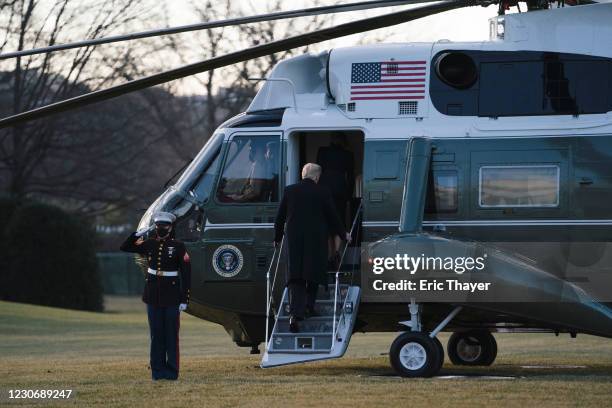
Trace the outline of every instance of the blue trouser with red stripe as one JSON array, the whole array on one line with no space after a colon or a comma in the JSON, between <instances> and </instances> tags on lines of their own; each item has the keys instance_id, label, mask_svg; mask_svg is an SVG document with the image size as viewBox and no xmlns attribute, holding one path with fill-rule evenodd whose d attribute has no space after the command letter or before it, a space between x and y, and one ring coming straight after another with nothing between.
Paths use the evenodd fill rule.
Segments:
<instances>
[{"instance_id":1,"label":"blue trouser with red stripe","mask_svg":"<svg viewBox=\"0 0 612 408\"><path fill-rule=\"evenodd\" d=\"M178 305L165 307L151 305L147 304L147 309L151 340L150 355L150 364L152 372L152 376L153 380L164 379L177 380L179 371L179 337L180 313Z\"/></svg>"}]
</instances>

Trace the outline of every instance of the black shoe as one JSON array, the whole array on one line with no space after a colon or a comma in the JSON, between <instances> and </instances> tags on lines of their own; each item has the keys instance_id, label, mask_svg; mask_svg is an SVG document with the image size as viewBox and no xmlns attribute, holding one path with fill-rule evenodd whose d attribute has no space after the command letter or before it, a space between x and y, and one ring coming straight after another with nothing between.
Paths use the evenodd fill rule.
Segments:
<instances>
[{"instance_id":1,"label":"black shoe","mask_svg":"<svg viewBox=\"0 0 612 408\"><path fill-rule=\"evenodd\" d=\"M298 319L296 317L292 316L291 315L289 322L289 329L291 333L298 333L299 331Z\"/></svg>"}]
</instances>

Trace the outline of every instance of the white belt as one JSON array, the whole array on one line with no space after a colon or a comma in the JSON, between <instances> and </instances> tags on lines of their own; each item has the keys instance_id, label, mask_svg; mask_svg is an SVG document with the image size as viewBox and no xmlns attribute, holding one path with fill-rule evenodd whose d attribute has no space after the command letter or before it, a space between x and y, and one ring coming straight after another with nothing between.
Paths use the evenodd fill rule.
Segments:
<instances>
[{"instance_id":1,"label":"white belt","mask_svg":"<svg viewBox=\"0 0 612 408\"><path fill-rule=\"evenodd\" d=\"M148 268L148 273L153 275L162 276L170 276L168 277L174 276L178 276L178 271L158 271L151 268Z\"/></svg>"}]
</instances>

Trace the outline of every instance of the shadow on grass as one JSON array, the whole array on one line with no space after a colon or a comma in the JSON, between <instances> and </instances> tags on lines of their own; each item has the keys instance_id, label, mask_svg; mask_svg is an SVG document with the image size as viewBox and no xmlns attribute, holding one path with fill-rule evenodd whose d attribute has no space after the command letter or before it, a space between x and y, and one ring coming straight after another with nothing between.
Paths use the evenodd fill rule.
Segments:
<instances>
[{"instance_id":1,"label":"shadow on grass","mask_svg":"<svg viewBox=\"0 0 612 408\"><path fill-rule=\"evenodd\" d=\"M450 366L447 363L433 379L442 379L438 377L453 377L453 379L512 379L547 378L568 381L580 381L588 379L598 381L612 381L612 366L606 365L586 366L540 365L533 368L526 368L517 364L499 364L488 367L472 367ZM320 377L377 377L383 379L390 379L394 378L401 379L389 365L388 359L379 358L375 359L360 359L354 358L350 360L317 362L264 369L259 369L265 375L310 376L315 374Z\"/></svg>"}]
</instances>

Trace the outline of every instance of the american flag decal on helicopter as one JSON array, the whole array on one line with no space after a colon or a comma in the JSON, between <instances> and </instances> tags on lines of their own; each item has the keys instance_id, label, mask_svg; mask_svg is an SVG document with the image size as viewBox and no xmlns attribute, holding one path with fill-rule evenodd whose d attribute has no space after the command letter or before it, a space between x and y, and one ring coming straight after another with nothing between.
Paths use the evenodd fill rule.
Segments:
<instances>
[{"instance_id":1,"label":"american flag decal on helicopter","mask_svg":"<svg viewBox=\"0 0 612 408\"><path fill-rule=\"evenodd\" d=\"M352 63L351 70L351 100L415 100L424 98L425 90L426 61L417 60L419 61L392 61L357 63Z\"/></svg>"}]
</instances>

